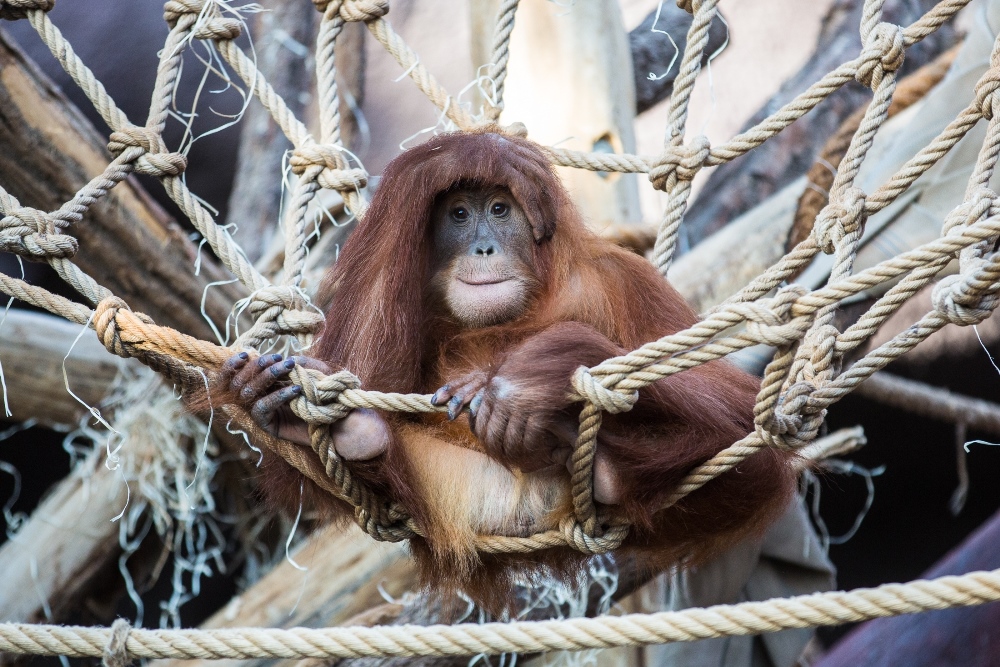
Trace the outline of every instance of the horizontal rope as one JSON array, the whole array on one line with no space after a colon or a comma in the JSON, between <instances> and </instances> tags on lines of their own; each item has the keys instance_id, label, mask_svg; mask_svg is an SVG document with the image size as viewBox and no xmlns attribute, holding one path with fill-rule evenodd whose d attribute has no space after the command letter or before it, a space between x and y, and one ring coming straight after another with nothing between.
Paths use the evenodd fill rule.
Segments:
<instances>
[{"instance_id":1,"label":"horizontal rope","mask_svg":"<svg viewBox=\"0 0 1000 667\"><path fill-rule=\"evenodd\" d=\"M781 599L645 614L525 622L420 626L412 625L312 629L243 628L204 630L130 630L123 650L130 658L220 659L327 658L453 656L593 649L660 644L727 636L753 635L786 629L834 625L931 610L978 605L1000 600L1000 569L843 592L827 592ZM0 623L0 652L31 655L63 655L73 657L101 657L112 638L111 628L80 627Z\"/></svg>"}]
</instances>

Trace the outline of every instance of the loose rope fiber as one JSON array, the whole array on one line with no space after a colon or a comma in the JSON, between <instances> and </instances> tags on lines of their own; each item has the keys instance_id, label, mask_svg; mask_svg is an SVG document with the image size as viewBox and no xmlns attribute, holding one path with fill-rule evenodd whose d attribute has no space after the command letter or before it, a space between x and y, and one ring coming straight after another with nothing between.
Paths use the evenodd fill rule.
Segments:
<instances>
[{"instance_id":1,"label":"loose rope fiber","mask_svg":"<svg viewBox=\"0 0 1000 667\"><path fill-rule=\"evenodd\" d=\"M167 0L163 15L169 27L147 116L140 126L127 117L48 17L55 0L0 0L0 19L27 20L111 129L109 166L55 212L24 206L0 187L0 250L47 263L91 305L79 304L13 277L0 274L0 291L92 328L114 354L135 358L181 383L217 367L238 350L259 348L287 335L307 345L324 321L303 291L308 209L321 189L337 190L351 213L364 216L367 173L342 146L334 48L346 22L361 22L458 131L484 126L523 136L528 130L520 123L498 126L517 0L501 1L488 74L492 96L479 114L456 101L387 22L388 0L313 0L322 16L315 50L321 133L314 138L236 41L243 29L232 8L215 0ZM757 125L716 147L700 136L685 138L688 107L718 0L677 0L693 17L669 109L663 150L654 156L578 152L543 146L553 164L598 171L647 173L653 187L665 191L666 203L652 251L653 263L666 275L691 193L691 181L701 169L734 160L777 134L844 85L856 80L872 90L872 100L845 141L837 173L809 234L774 265L695 325L573 375L573 398L583 404L572 472L575 514L555 530L525 538L482 536L477 546L484 551L519 553L566 545L588 554L614 550L627 535L628 525L599 519L593 502L592 465L602 413L630 410L639 390L663 378L763 342L778 349L765 373L755 409L755 430L690 473L673 492L669 505L765 447L800 450L816 438L827 408L880 369L946 324L971 325L985 320L999 304L1000 256L992 250L1000 234L1000 197L988 187L1000 152L1000 53L995 47L990 67L970 93L970 104L937 136L872 193L861 192L854 180L889 110L906 50L952 18L970 0L944 0L906 28L881 21L883 0L865 0L859 52ZM668 613L530 623L417 627L273 630L164 631L0 625L0 651L104 657L117 664L131 657L230 658L450 655L591 648L677 641L846 622L1000 600L1000 571L869 589ZM249 263L224 226L219 225L183 181L187 157L168 148L162 137L184 53L196 39L211 45L271 115L293 145L289 167L298 178L285 211L285 259L280 283L274 284ZM135 171L157 178L226 268L250 290L253 325L229 348L185 336L136 312L73 263L79 245L72 233L94 203ZM366 392L351 373L322 374L296 367L291 378L305 389L291 409L309 424L313 450L275 440L267 445L329 492L354 505L357 523L376 539L399 540L421 533L405 510L361 485L329 445L329 425L357 407L413 412L439 411L425 395ZM976 125L985 120L988 130L962 202L948 215L939 239L857 273L852 268L867 218L888 206ZM842 361L956 256L961 270L935 286L932 310L913 326L843 370ZM833 312L844 299L891 280L897 282L857 322L842 332L833 326ZM822 252L835 256L828 283L812 291L782 284Z\"/></svg>"}]
</instances>

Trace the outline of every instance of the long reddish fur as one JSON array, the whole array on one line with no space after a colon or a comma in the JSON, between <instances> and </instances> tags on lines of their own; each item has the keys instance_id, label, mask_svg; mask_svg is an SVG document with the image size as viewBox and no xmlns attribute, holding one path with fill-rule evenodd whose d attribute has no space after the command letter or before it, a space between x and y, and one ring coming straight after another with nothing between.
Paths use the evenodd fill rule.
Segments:
<instances>
[{"instance_id":1,"label":"long reddish fur","mask_svg":"<svg viewBox=\"0 0 1000 667\"><path fill-rule=\"evenodd\" d=\"M404 153L388 165L370 207L343 249L320 294L328 315L325 329L312 354L361 377L364 388L386 391L432 393L448 380L474 369L503 370L528 380L531 401L579 410L567 401L572 371L580 365L590 366L696 323L696 314L648 262L589 232L542 152L529 141L488 131L440 135ZM610 455L621 478L623 503L611 509L636 523L621 551L644 567L662 568L678 562L699 562L736 542L758 534L783 510L794 489L795 474L788 455L766 448L665 511L655 512L686 473L750 431L758 380L721 360L672 376L640 391L640 401L630 413L606 417L599 444ZM535 235L535 267L541 286L528 312L513 323L474 330L460 328L428 292L431 233L429 220L436 196L458 184L507 187L527 214ZM527 556L483 555L473 567L448 562L433 545L418 537L411 543L426 582L440 588L459 588L490 607L504 605L515 577L545 572L572 578L584 558L569 549L552 549ZM401 430L419 428L476 446L469 436L441 426L440 418L386 413L397 439L383 457L352 468L361 477L406 505L420 524L430 516L410 477L409 464L398 440ZM272 486L289 486L289 477L278 474Z\"/></svg>"}]
</instances>

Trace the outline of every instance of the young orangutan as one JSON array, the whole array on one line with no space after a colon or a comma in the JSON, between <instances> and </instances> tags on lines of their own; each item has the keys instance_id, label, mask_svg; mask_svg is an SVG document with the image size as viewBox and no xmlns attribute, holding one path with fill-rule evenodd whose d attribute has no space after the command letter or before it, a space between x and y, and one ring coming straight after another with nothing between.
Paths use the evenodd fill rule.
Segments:
<instances>
[{"instance_id":1,"label":"young orangutan","mask_svg":"<svg viewBox=\"0 0 1000 667\"><path fill-rule=\"evenodd\" d=\"M448 406L448 414L418 415L358 410L332 427L335 448L356 475L406 507L426 535L411 542L428 584L462 588L480 603L502 603L514 576L546 570L571 576L585 557L565 547L519 556L476 553L476 534L526 535L554 528L572 509L567 462L576 433L580 404L570 401L572 373L696 323L695 313L647 261L589 232L541 151L529 140L483 131L442 135L407 151L388 165L372 204L330 271L323 289L328 322L310 358L233 357L223 372L222 383L270 434L308 446L307 428L285 405L302 390L282 381L297 362L329 371L346 368L362 379L364 389L434 394L434 403ZM662 380L641 391L632 411L604 417L595 464L595 499L610 516L626 517L634 525L621 549L650 568L700 561L761 530L786 507L796 482L789 454L766 448L668 509L657 511L686 473L750 431L758 380L723 361L714 361ZM271 485L299 491L298 477L276 475Z\"/></svg>"}]
</instances>

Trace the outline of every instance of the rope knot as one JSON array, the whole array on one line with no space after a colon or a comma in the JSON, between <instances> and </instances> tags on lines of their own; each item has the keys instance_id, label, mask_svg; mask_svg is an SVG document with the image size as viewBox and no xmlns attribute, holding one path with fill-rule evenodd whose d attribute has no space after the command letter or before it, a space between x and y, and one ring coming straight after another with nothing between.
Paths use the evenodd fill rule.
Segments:
<instances>
[{"instance_id":1,"label":"rope knot","mask_svg":"<svg viewBox=\"0 0 1000 667\"><path fill-rule=\"evenodd\" d=\"M956 235L961 234L964 229L989 217L992 213L998 195L991 189L985 186L978 186L968 198L949 212L946 216L942 226L942 236Z\"/></svg>"},{"instance_id":2,"label":"rope knot","mask_svg":"<svg viewBox=\"0 0 1000 667\"><path fill-rule=\"evenodd\" d=\"M44 261L50 259L73 257L79 249L78 241L72 236L55 233L55 227L50 216L44 212L30 207L18 207L0 219L0 252L10 252L30 261Z\"/></svg>"},{"instance_id":3,"label":"rope knot","mask_svg":"<svg viewBox=\"0 0 1000 667\"><path fill-rule=\"evenodd\" d=\"M0 19L15 20L26 18L29 11L38 11L49 12L54 6L56 0L0 0Z\"/></svg>"},{"instance_id":4,"label":"rope knot","mask_svg":"<svg viewBox=\"0 0 1000 667\"><path fill-rule=\"evenodd\" d=\"M205 0L168 0L164 6L164 19L173 30L183 18L187 16L190 23L185 25L193 29L193 37L204 40L208 39L221 41L236 39L242 33L243 24L239 19L220 16L218 6L214 3L208 4Z\"/></svg>"},{"instance_id":5,"label":"rope knot","mask_svg":"<svg viewBox=\"0 0 1000 667\"><path fill-rule=\"evenodd\" d=\"M817 243L823 251L828 254L835 252L836 247L845 236L857 232L862 228L866 215L865 211L866 197L863 191L855 187L850 187L823 208L817 218L813 230Z\"/></svg>"},{"instance_id":6,"label":"rope knot","mask_svg":"<svg viewBox=\"0 0 1000 667\"><path fill-rule=\"evenodd\" d=\"M369 22L377 20L387 14L389 10L389 0L340 0L339 15L346 22ZM314 4L320 12L326 12L329 6L337 0L313 0Z\"/></svg>"},{"instance_id":7,"label":"rope knot","mask_svg":"<svg viewBox=\"0 0 1000 667\"><path fill-rule=\"evenodd\" d=\"M311 168L317 168L316 180L322 187L339 191L358 190L366 187L368 175L364 169L356 168L349 168L340 148L331 144L322 144L310 143L296 149L290 159L290 166L294 174L301 176Z\"/></svg>"},{"instance_id":8,"label":"rope knot","mask_svg":"<svg viewBox=\"0 0 1000 667\"><path fill-rule=\"evenodd\" d=\"M617 524L609 526L605 532L599 536L588 535L579 522L574 517L570 516L561 520L559 527L566 541L567 545L582 553L589 555L595 555L607 553L619 547L629 533L629 526L624 524Z\"/></svg>"},{"instance_id":9,"label":"rope knot","mask_svg":"<svg viewBox=\"0 0 1000 667\"><path fill-rule=\"evenodd\" d=\"M527 138L528 134L528 129L524 123L518 121L507 125L499 125L498 128L502 133L511 136L515 136L521 138Z\"/></svg>"},{"instance_id":10,"label":"rope knot","mask_svg":"<svg viewBox=\"0 0 1000 667\"><path fill-rule=\"evenodd\" d=\"M93 324L98 337L110 353L129 359L132 355L126 348L120 337L120 332L116 320L119 310L129 310L128 305L121 298L112 296L103 300L97 305L93 319Z\"/></svg>"},{"instance_id":11,"label":"rope knot","mask_svg":"<svg viewBox=\"0 0 1000 667\"><path fill-rule=\"evenodd\" d=\"M966 277L962 275L952 275L944 278L935 285L932 292L932 306L952 323L960 326L977 325L989 317L997 306L997 297L995 293L979 293Z\"/></svg>"},{"instance_id":12,"label":"rope knot","mask_svg":"<svg viewBox=\"0 0 1000 667\"><path fill-rule=\"evenodd\" d=\"M788 451L799 449L812 442L818 434L826 415L825 407L817 409L812 397L817 388L812 382L800 381L794 384L779 399L772 414L762 423L755 424L757 433L768 446Z\"/></svg>"},{"instance_id":13,"label":"rope knot","mask_svg":"<svg viewBox=\"0 0 1000 667\"><path fill-rule=\"evenodd\" d=\"M131 149L134 154L129 153L128 158L133 164L136 172L155 177L177 176L184 172L187 166L187 157L180 153L168 152L158 131L152 128L131 125L112 133L109 138L108 149L117 159Z\"/></svg>"},{"instance_id":14,"label":"rope knot","mask_svg":"<svg viewBox=\"0 0 1000 667\"><path fill-rule=\"evenodd\" d=\"M988 120L993 118L994 112L994 105L998 100L995 94L1000 86L1000 67L995 65L987 69L975 85L975 98L976 104L979 108L983 117Z\"/></svg>"},{"instance_id":15,"label":"rope knot","mask_svg":"<svg viewBox=\"0 0 1000 667\"><path fill-rule=\"evenodd\" d=\"M868 38L860 56L861 61L855 78L862 84L873 89L878 87L886 74L897 71L902 65L905 55L904 33L902 27L894 24L883 22L875 26Z\"/></svg>"},{"instance_id":16,"label":"rope knot","mask_svg":"<svg viewBox=\"0 0 1000 667\"><path fill-rule=\"evenodd\" d=\"M665 149L654 165L649 169L649 178L654 188L665 191L671 188L679 181L690 181L705 165L711 154L711 148L709 140L704 135L698 135L687 146L671 146Z\"/></svg>"},{"instance_id":17,"label":"rope knot","mask_svg":"<svg viewBox=\"0 0 1000 667\"><path fill-rule=\"evenodd\" d=\"M251 298L249 309L255 320L255 334L259 334L262 340L279 335L310 335L316 333L326 320L320 312L307 309L305 299L293 287L272 285L256 291Z\"/></svg>"},{"instance_id":18,"label":"rope knot","mask_svg":"<svg viewBox=\"0 0 1000 667\"><path fill-rule=\"evenodd\" d=\"M591 375L590 369L582 366L573 373L572 383L576 396L611 414L615 414L630 411L638 399L638 391L624 392L608 388Z\"/></svg>"},{"instance_id":19,"label":"rope knot","mask_svg":"<svg viewBox=\"0 0 1000 667\"><path fill-rule=\"evenodd\" d=\"M127 620L119 618L115 620L111 627L111 632L107 643L103 651L102 662L102 667L127 667L131 662L129 654L127 650L127 643L132 628L130 624Z\"/></svg>"},{"instance_id":20,"label":"rope knot","mask_svg":"<svg viewBox=\"0 0 1000 667\"><path fill-rule=\"evenodd\" d=\"M196 23L193 34L196 39L205 40L213 40L220 41L233 40L239 37L242 32L243 25L240 19L215 16Z\"/></svg>"},{"instance_id":21,"label":"rope knot","mask_svg":"<svg viewBox=\"0 0 1000 667\"><path fill-rule=\"evenodd\" d=\"M164 19L171 29L175 28L179 21L185 16L191 16L193 23L205 8L205 0L168 0L164 6Z\"/></svg>"},{"instance_id":22,"label":"rope knot","mask_svg":"<svg viewBox=\"0 0 1000 667\"><path fill-rule=\"evenodd\" d=\"M731 304L727 309L743 319L747 332L754 341L777 347L783 347L798 341L807 323L793 323L792 320L800 315L795 308L800 298L808 294L808 290L798 285L789 285L779 289L773 298L752 302Z\"/></svg>"},{"instance_id":23,"label":"rope knot","mask_svg":"<svg viewBox=\"0 0 1000 667\"><path fill-rule=\"evenodd\" d=\"M292 372L293 381L303 387L302 395L290 402L294 412L310 424L332 424L347 416L352 408L338 403L342 393L350 389L359 389L361 385L359 378L345 370L326 375L318 371L297 366Z\"/></svg>"}]
</instances>

